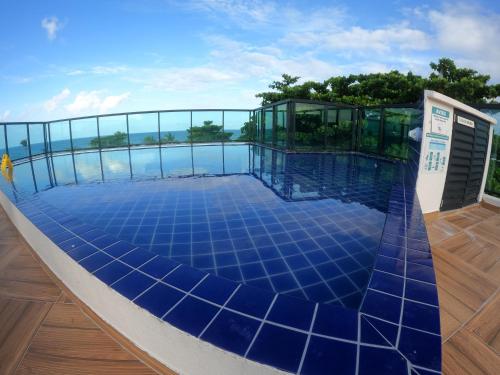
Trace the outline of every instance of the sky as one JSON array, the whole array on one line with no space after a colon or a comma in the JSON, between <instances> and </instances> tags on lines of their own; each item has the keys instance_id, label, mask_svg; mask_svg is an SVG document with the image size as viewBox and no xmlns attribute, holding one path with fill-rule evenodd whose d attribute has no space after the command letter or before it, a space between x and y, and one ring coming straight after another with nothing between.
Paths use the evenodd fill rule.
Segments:
<instances>
[{"instance_id":1,"label":"sky","mask_svg":"<svg viewBox=\"0 0 500 375\"><path fill-rule=\"evenodd\" d=\"M40 121L94 114L147 110L202 108L254 108L260 104L254 94L268 90L268 84L285 73L300 76L304 80L323 80L332 76L396 70L426 75L430 72L429 62L451 56L458 64L491 75L493 83L500 82L500 1L451 2L398 0L390 1L361 0L357 1L189 0L60 0L0 0L0 122L17 121Z\"/></svg>"}]
</instances>

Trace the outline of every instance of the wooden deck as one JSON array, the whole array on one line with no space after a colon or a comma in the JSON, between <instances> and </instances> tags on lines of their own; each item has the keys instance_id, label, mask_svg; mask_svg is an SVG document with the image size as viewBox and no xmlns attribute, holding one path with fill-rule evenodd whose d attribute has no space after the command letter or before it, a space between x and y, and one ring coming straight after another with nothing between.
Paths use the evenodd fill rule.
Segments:
<instances>
[{"instance_id":1,"label":"wooden deck","mask_svg":"<svg viewBox=\"0 0 500 375\"><path fill-rule=\"evenodd\" d=\"M443 338L443 373L447 375L464 374L500 374L500 213L500 209L485 205L477 205L473 207L445 213L426 215L426 223L431 244L439 296L442 334Z\"/></svg>"},{"instance_id":2,"label":"wooden deck","mask_svg":"<svg viewBox=\"0 0 500 375\"><path fill-rule=\"evenodd\" d=\"M0 374L104 374L108 375L119 374L174 374L172 372L134 346L130 342L101 320L79 301L54 278L39 261L7 217L4 211L0 207Z\"/></svg>"}]
</instances>

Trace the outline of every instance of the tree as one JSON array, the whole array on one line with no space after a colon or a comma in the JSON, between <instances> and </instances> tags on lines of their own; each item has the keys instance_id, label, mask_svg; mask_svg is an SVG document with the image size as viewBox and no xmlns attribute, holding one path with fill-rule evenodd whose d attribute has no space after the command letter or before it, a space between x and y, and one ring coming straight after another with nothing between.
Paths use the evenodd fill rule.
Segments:
<instances>
[{"instance_id":1,"label":"tree","mask_svg":"<svg viewBox=\"0 0 500 375\"><path fill-rule=\"evenodd\" d=\"M237 140L240 141L244 142L251 141L255 140L256 134L256 119L252 116L251 120L247 122L245 122L241 128L241 133Z\"/></svg>"},{"instance_id":2,"label":"tree","mask_svg":"<svg viewBox=\"0 0 500 375\"><path fill-rule=\"evenodd\" d=\"M23 147L27 147L27 143L28 144L26 139L24 139L20 141L20 143Z\"/></svg>"},{"instance_id":3,"label":"tree","mask_svg":"<svg viewBox=\"0 0 500 375\"><path fill-rule=\"evenodd\" d=\"M223 125L215 125L212 121L206 120L208 121L204 121L202 126L193 126L189 129L187 129L188 135L187 139L191 142L214 142L229 141L233 133L231 132L223 132Z\"/></svg>"},{"instance_id":4,"label":"tree","mask_svg":"<svg viewBox=\"0 0 500 375\"><path fill-rule=\"evenodd\" d=\"M143 143L146 145L153 145L158 143L154 137L150 135L148 136L147 136L143 139Z\"/></svg>"},{"instance_id":5,"label":"tree","mask_svg":"<svg viewBox=\"0 0 500 375\"><path fill-rule=\"evenodd\" d=\"M118 131L111 135L98 137L94 138L90 141L90 145L94 148L98 148L100 145L102 148L127 146L127 133Z\"/></svg>"},{"instance_id":6,"label":"tree","mask_svg":"<svg viewBox=\"0 0 500 375\"><path fill-rule=\"evenodd\" d=\"M437 63L431 62L430 66L432 71L427 79L411 72L404 74L396 70L386 73L359 74L355 75L332 77L322 82L307 81L301 84L298 83L299 77L282 74L282 81L273 81L269 86L273 91L258 93L256 97L261 98L263 105L285 99L306 99L327 101L358 105L374 105L417 102L420 98L424 89L434 90L469 104L476 104L494 100L500 95L500 84L488 85L491 76L480 74L474 70L466 68L458 68L450 58L441 58Z\"/></svg>"},{"instance_id":7,"label":"tree","mask_svg":"<svg viewBox=\"0 0 500 375\"><path fill-rule=\"evenodd\" d=\"M169 143L175 143L176 141L175 137L172 133L168 132L167 134L163 135L163 136L160 141L161 141L162 144Z\"/></svg>"}]
</instances>

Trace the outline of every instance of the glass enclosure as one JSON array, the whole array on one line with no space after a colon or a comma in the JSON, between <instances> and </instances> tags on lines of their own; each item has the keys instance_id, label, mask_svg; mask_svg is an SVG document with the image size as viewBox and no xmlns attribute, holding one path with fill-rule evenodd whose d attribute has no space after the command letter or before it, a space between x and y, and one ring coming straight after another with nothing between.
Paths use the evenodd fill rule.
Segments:
<instances>
[{"instance_id":1,"label":"glass enclosure","mask_svg":"<svg viewBox=\"0 0 500 375\"><path fill-rule=\"evenodd\" d=\"M496 105L490 105L489 108L480 108L481 111L493 117L497 120L497 124L493 127L493 137L491 149L490 160L487 179L485 187L485 193L499 197L500 197L500 104Z\"/></svg>"}]
</instances>

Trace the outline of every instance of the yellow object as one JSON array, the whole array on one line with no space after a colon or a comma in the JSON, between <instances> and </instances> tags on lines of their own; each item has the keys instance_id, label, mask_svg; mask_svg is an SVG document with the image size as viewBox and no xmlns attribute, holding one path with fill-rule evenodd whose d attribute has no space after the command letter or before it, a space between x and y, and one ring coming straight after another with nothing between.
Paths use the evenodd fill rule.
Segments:
<instances>
[{"instance_id":1,"label":"yellow object","mask_svg":"<svg viewBox=\"0 0 500 375\"><path fill-rule=\"evenodd\" d=\"M12 162L10 158L7 154L3 154L3 155L0 167L2 175L6 178L9 182L12 181L13 171L13 166Z\"/></svg>"}]
</instances>

